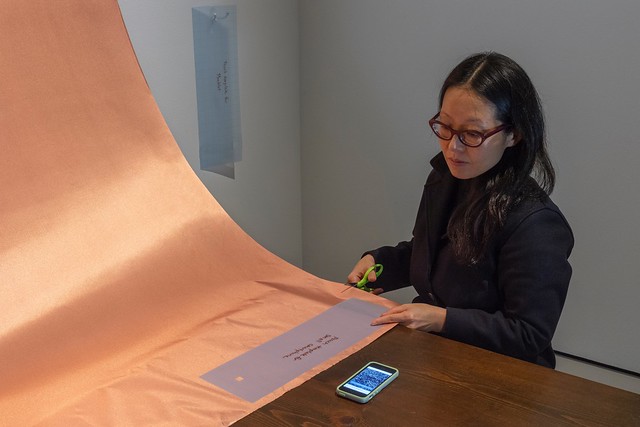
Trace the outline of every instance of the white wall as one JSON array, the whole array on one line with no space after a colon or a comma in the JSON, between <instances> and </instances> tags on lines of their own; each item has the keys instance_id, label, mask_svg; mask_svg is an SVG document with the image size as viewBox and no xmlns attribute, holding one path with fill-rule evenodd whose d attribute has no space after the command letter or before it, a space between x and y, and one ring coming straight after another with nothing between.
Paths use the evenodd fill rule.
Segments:
<instances>
[{"instance_id":1,"label":"white wall","mask_svg":"<svg viewBox=\"0 0 640 427\"><path fill-rule=\"evenodd\" d=\"M343 280L363 250L409 238L430 159L438 149L425 121L436 112L438 88L449 70L470 53L492 49L511 56L526 69L539 90L546 110L551 154L557 170L558 184L553 196L573 226L577 243L571 259L574 273L566 306L555 340L557 349L633 371L640 372L640 290L637 265L640 258L640 229L637 218L640 211L640 143L637 130L640 112L640 32L637 25L640 3L636 0L550 0L528 1L498 0L401 1L367 0L300 0L301 58L303 249L305 269L332 280Z\"/></svg>"},{"instance_id":2,"label":"white wall","mask_svg":"<svg viewBox=\"0 0 640 427\"><path fill-rule=\"evenodd\" d=\"M229 1L143 0L118 0L135 50L148 83L171 130L187 159L205 185L235 221L258 242L287 261L297 265L302 263L300 163L299 69L298 2L294 0ZM197 6L237 4L240 98L243 147L242 160L235 165L235 180L199 170L195 77L191 7Z\"/></svg>"}]
</instances>

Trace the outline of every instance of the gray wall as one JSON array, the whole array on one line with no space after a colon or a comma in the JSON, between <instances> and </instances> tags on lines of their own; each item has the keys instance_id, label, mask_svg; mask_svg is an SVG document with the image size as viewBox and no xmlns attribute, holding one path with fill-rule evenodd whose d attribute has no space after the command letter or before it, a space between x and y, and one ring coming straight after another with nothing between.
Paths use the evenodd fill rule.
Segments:
<instances>
[{"instance_id":1,"label":"gray wall","mask_svg":"<svg viewBox=\"0 0 640 427\"><path fill-rule=\"evenodd\" d=\"M294 0L229 1L210 0L119 0L124 19L144 74L169 127L190 164L210 191L237 223L263 246L293 264L302 265L300 150L298 3ZM242 159L235 167L235 180L199 169L194 57L191 8L196 6L237 4L237 15L241 117L243 146Z\"/></svg>"},{"instance_id":2,"label":"gray wall","mask_svg":"<svg viewBox=\"0 0 640 427\"><path fill-rule=\"evenodd\" d=\"M575 229L576 245L571 261L575 270L568 299L555 340L557 349L640 373L640 290L636 265L640 262L640 228L637 220L640 209L640 142L637 131L640 117L640 33L636 20L640 15L640 1L549 0L527 1L499 0L400 1L368 0L304 0L300 1L301 62L303 250L305 269L315 274L342 282L363 250L409 239L430 157L438 151L425 120L436 112L438 89L447 72L468 54L483 50L495 50L511 56L527 70L541 94L546 113L551 154L557 170L558 184L553 196Z\"/></svg>"},{"instance_id":3,"label":"gray wall","mask_svg":"<svg viewBox=\"0 0 640 427\"><path fill-rule=\"evenodd\" d=\"M542 95L547 115L552 156L558 171L558 185L554 197L574 227L577 243L571 260L575 270L567 304L556 338L557 349L640 372L640 310L636 309L640 296L635 266L640 258L640 232L636 221L640 200L635 184L639 182L640 147L636 129L640 116L640 32L636 25L640 4L635 0L546 0L532 1L494 0L398 0L260 0L212 1L160 0L118 0L144 73L172 132L196 173L239 225L265 247L292 263L303 266L319 276L341 282L363 250L409 238L430 157L438 151L425 120L435 112L437 91L448 70L468 54L481 50L497 50L513 57L528 71ZM237 4L243 158L237 165L235 180L198 170L198 148L191 15L193 5ZM411 297L410 291L392 296L401 301Z\"/></svg>"}]
</instances>

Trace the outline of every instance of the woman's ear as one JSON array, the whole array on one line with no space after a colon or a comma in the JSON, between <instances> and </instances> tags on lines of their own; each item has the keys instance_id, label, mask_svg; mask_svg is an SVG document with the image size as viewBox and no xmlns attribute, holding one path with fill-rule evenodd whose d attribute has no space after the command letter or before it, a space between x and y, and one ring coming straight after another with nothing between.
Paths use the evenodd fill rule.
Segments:
<instances>
[{"instance_id":1,"label":"woman's ear","mask_svg":"<svg viewBox=\"0 0 640 427\"><path fill-rule=\"evenodd\" d=\"M521 137L519 133L515 131L512 131L508 133L507 140L507 147L512 147L519 143L521 139Z\"/></svg>"}]
</instances>

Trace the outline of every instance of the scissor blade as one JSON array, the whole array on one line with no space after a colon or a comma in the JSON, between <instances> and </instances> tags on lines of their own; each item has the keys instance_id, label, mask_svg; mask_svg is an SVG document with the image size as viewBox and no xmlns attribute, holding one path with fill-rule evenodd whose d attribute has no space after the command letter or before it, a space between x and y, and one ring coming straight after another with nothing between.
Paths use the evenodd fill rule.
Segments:
<instances>
[{"instance_id":1,"label":"scissor blade","mask_svg":"<svg viewBox=\"0 0 640 427\"><path fill-rule=\"evenodd\" d=\"M357 283L345 283L346 288L341 291L341 293L342 293L349 289L353 287L356 287L357 285Z\"/></svg>"}]
</instances>

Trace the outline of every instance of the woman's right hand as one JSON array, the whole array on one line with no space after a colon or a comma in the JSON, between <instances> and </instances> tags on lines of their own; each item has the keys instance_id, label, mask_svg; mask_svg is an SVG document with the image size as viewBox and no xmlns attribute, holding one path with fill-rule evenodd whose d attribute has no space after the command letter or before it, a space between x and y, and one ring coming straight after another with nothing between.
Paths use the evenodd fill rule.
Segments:
<instances>
[{"instance_id":1,"label":"woman's right hand","mask_svg":"<svg viewBox=\"0 0 640 427\"><path fill-rule=\"evenodd\" d=\"M355 283L359 282L362 278L367 269L375 265L375 260L371 254L367 254L359 260L347 278L347 283ZM374 269L369 273L368 278L371 285L376 281L377 277ZM381 288L375 288L372 292L373 294L377 295L385 291Z\"/></svg>"}]
</instances>

